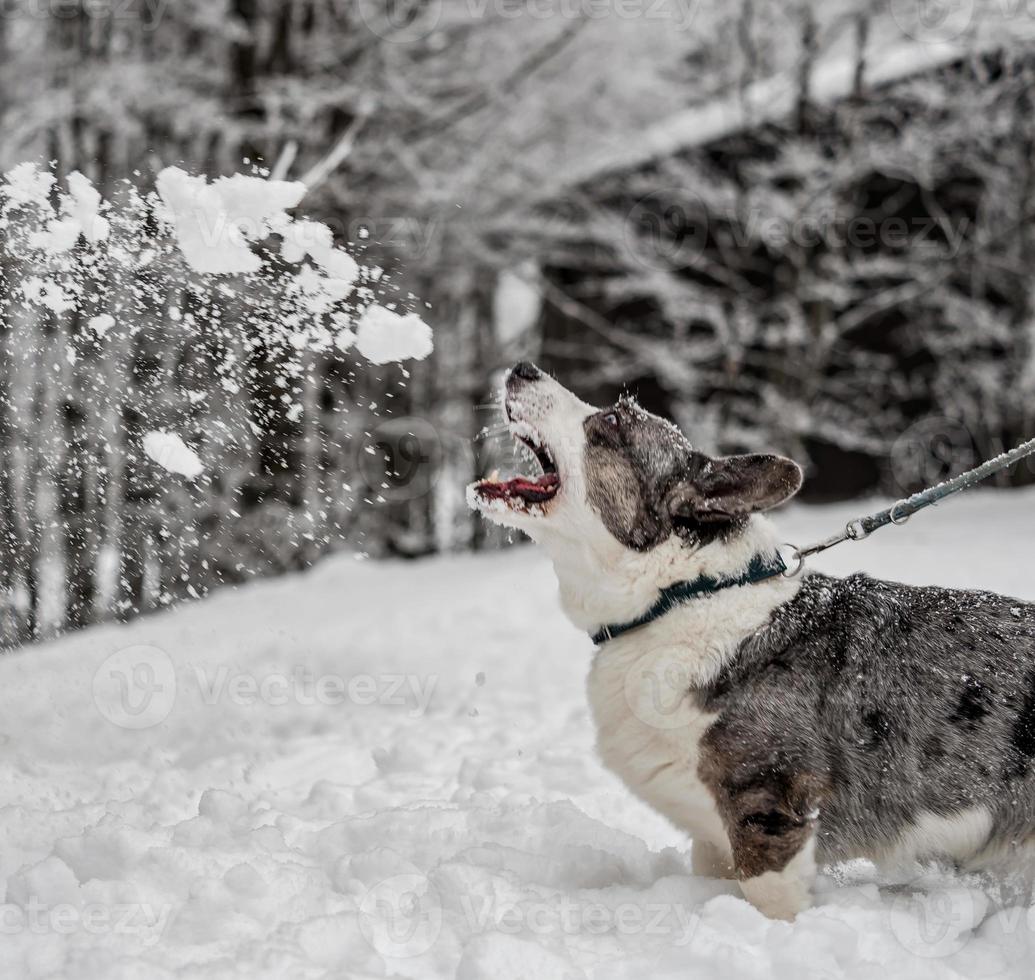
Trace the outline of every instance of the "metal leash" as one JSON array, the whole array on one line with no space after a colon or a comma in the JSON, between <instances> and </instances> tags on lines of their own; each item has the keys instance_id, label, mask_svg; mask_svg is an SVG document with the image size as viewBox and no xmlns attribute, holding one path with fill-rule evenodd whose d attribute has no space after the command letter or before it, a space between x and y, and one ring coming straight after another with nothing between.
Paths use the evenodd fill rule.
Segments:
<instances>
[{"instance_id":1,"label":"metal leash","mask_svg":"<svg viewBox=\"0 0 1035 980\"><path fill-rule=\"evenodd\" d=\"M793 578L801 572L807 558L847 541L861 541L874 532L890 524L898 526L906 523L913 514L954 494L973 487L991 476L1008 468L1026 457L1035 455L1035 438L1008 452L1000 455L948 481L898 501L890 507L869 516L857 518L849 522L842 532L803 549L787 544L781 547L789 551L786 557L781 554L787 567L783 574Z\"/></svg>"}]
</instances>

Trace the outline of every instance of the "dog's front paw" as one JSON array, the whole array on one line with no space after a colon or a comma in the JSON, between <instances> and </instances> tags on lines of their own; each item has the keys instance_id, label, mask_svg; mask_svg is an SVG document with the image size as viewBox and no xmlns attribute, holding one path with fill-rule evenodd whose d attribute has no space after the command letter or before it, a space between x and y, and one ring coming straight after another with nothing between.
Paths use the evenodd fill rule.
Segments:
<instances>
[{"instance_id":1,"label":"dog's front paw","mask_svg":"<svg viewBox=\"0 0 1035 980\"><path fill-rule=\"evenodd\" d=\"M769 918L786 921L794 921L797 915L811 907L811 881L791 872L768 872L753 878L742 880L740 884L743 895L753 906Z\"/></svg>"}]
</instances>

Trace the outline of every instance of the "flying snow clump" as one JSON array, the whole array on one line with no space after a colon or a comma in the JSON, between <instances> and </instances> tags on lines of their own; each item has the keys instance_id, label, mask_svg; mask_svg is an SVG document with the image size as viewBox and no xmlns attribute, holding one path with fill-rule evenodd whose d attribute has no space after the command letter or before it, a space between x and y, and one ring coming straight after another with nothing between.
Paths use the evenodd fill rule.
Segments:
<instances>
[{"instance_id":1,"label":"flying snow clump","mask_svg":"<svg viewBox=\"0 0 1035 980\"><path fill-rule=\"evenodd\" d=\"M204 469L203 465L197 454L177 434L163 431L151 431L144 436L143 445L146 455L165 470L181 475L192 480L200 476Z\"/></svg>"},{"instance_id":2,"label":"flying snow clump","mask_svg":"<svg viewBox=\"0 0 1035 980\"><path fill-rule=\"evenodd\" d=\"M433 349L431 328L416 314L399 314L378 305L371 305L363 314L358 323L356 342L357 349L373 364L382 364L410 359L421 360L427 357Z\"/></svg>"},{"instance_id":3,"label":"flying snow clump","mask_svg":"<svg viewBox=\"0 0 1035 980\"><path fill-rule=\"evenodd\" d=\"M125 342L155 322L182 323L190 331L203 322L209 334L224 333L229 353L219 371L225 384L238 385L249 360L232 354L242 339L248 352L259 350L285 359L287 373L297 375L307 353L342 354L353 347L375 365L427 357L432 349L432 331L417 314L397 312L377 303L376 285L382 281L382 269L365 266L336 242L328 225L289 213L300 204L307 190L303 183L242 174L210 180L170 166L158 174L154 193L123 181L114 200L106 201L82 173L71 173L62 189L54 175L29 162L9 170L0 181L0 259L10 259L21 276L6 292L57 317L78 313L94 338L118 332ZM176 294L175 316L162 314L170 294ZM0 328L9 311L0 291ZM244 330L239 340L227 335L234 323ZM193 314L184 318L179 305L187 305ZM74 327L69 333L73 345L79 342Z\"/></svg>"},{"instance_id":4,"label":"flying snow clump","mask_svg":"<svg viewBox=\"0 0 1035 980\"><path fill-rule=\"evenodd\" d=\"M262 179L239 174L218 178L210 184L204 176L192 176L177 167L168 167L159 174L156 181L157 192L166 208L184 258L195 271L212 275L257 272L262 266L262 260L249 244L266 238L272 229L272 222L282 216L285 209L296 207L307 190L302 183Z\"/></svg>"}]
</instances>

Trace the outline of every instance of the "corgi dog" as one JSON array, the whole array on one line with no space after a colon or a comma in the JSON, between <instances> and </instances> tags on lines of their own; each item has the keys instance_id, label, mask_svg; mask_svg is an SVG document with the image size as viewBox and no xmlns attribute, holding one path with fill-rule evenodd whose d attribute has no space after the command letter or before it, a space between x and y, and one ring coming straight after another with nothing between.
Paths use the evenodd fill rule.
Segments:
<instances>
[{"instance_id":1,"label":"corgi dog","mask_svg":"<svg viewBox=\"0 0 1035 980\"><path fill-rule=\"evenodd\" d=\"M970 868L1014 859L1035 833L1035 606L989 593L908 586L857 575L841 579L809 571L790 577L780 556L778 535L764 513L788 500L801 488L802 470L790 459L763 454L714 457L698 451L676 427L626 399L595 409L527 361L506 376L504 404L512 433L538 461L539 475L477 481L468 490L469 503L488 519L524 532L546 551L556 571L564 612L597 643L587 687L602 761L639 797L691 836L693 872L736 879L745 898L769 917L791 919L808 907L818 866L859 857L879 863L943 857Z\"/></svg>"}]
</instances>

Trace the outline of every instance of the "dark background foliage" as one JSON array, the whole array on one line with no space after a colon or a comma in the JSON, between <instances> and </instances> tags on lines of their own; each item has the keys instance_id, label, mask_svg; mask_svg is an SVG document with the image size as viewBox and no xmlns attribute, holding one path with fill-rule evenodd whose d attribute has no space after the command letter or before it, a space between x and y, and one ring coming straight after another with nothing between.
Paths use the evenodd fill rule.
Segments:
<instances>
[{"instance_id":1,"label":"dark background foliage","mask_svg":"<svg viewBox=\"0 0 1035 980\"><path fill-rule=\"evenodd\" d=\"M115 344L93 344L79 315L7 322L2 340L0 643L11 645L109 617L126 617L253 577L302 568L333 547L385 558L500 545L504 538L468 513L462 488L487 468L513 459L499 434L494 392L505 364L532 356L591 399L605 401L628 389L711 451L776 447L807 465L807 500L907 493L1034 434L1035 355L1030 272L1033 195L1032 52L1023 10L974 3L966 20L925 21L909 3L645 0L641 6L417 0L9 0L0 17L0 163L47 162L59 178L79 169L109 198L126 179L147 191L164 165L214 176L257 169L309 185L302 209L384 274L377 288L387 296L420 297L437 346L428 362L376 368L349 354L316 354L294 376L273 352L244 345L247 313L213 296L186 331L161 305L137 311L138 329ZM141 433L173 425L206 460L206 479L187 485L140 459ZM216 384L227 347L249 362L249 384L236 392ZM301 414L287 411L284 393L301 400Z\"/></svg>"}]
</instances>

